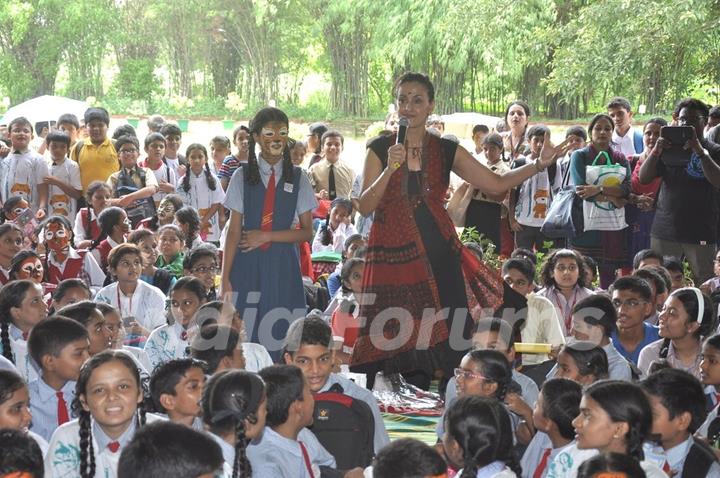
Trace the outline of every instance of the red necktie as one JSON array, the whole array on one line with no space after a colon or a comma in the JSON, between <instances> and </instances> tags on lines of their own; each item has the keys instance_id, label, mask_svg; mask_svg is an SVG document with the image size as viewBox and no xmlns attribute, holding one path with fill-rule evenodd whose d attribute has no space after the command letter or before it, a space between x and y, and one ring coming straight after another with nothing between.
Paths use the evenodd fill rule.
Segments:
<instances>
[{"instance_id":1,"label":"red necktie","mask_svg":"<svg viewBox=\"0 0 720 478\"><path fill-rule=\"evenodd\" d=\"M181 332L181 340L186 341L188 336L187 330L186 332L185 330Z\"/></svg>"},{"instance_id":2,"label":"red necktie","mask_svg":"<svg viewBox=\"0 0 720 478\"><path fill-rule=\"evenodd\" d=\"M67 410L67 405L64 399L63 392L61 391L57 391L56 394L58 402L57 412L58 420L58 425L61 425L69 421L69 418Z\"/></svg>"},{"instance_id":3,"label":"red necktie","mask_svg":"<svg viewBox=\"0 0 720 478\"><path fill-rule=\"evenodd\" d=\"M314 474L313 473L310 459L307 451L305 446L303 442L299 442L303 456L304 462L310 477L314 478Z\"/></svg>"},{"instance_id":4,"label":"red necktie","mask_svg":"<svg viewBox=\"0 0 720 478\"><path fill-rule=\"evenodd\" d=\"M661 470L669 476L671 475L671 469L668 462L666 460Z\"/></svg>"},{"instance_id":5,"label":"red necktie","mask_svg":"<svg viewBox=\"0 0 720 478\"><path fill-rule=\"evenodd\" d=\"M120 443L117 441L112 441L114 442L110 442L107 446L109 450L113 453L115 453L119 450L120 446Z\"/></svg>"},{"instance_id":6,"label":"red necktie","mask_svg":"<svg viewBox=\"0 0 720 478\"><path fill-rule=\"evenodd\" d=\"M260 231L272 231L272 225L274 206L276 186L275 181L275 175L274 166L271 166L271 174L266 189ZM259 246L261 250L267 250L270 246L270 241Z\"/></svg>"},{"instance_id":7,"label":"red necktie","mask_svg":"<svg viewBox=\"0 0 720 478\"><path fill-rule=\"evenodd\" d=\"M22 337L24 341L27 341L28 339L29 333L27 332L22 332Z\"/></svg>"},{"instance_id":8,"label":"red necktie","mask_svg":"<svg viewBox=\"0 0 720 478\"><path fill-rule=\"evenodd\" d=\"M546 448L538 465L533 475L533 478L541 478L547 466L552 449L550 448Z\"/></svg>"}]
</instances>

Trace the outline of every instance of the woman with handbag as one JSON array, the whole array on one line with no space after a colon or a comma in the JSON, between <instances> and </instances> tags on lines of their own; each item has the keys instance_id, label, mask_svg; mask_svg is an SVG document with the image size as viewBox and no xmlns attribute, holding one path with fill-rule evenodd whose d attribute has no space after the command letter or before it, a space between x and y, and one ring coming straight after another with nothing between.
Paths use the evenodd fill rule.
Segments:
<instances>
[{"instance_id":1,"label":"woman with handbag","mask_svg":"<svg viewBox=\"0 0 720 478\"><path fill-rule=\"evenodd\" d=\"M615 270L627 263L627 228L624 207L627 203L638 203L638 196L631 193L631 173L628 161L623 154L611 148L612 132L614 127L612 119L607 114L598 114L591 120L588 130L591 141L589 145L574 152L571 157L570 170L577 194L583 201L584 232L571 239L572 248L584 255L589 256L596 260L599 266L601 287L605 289L615 280Z\"/></svg>"}]
</instances>

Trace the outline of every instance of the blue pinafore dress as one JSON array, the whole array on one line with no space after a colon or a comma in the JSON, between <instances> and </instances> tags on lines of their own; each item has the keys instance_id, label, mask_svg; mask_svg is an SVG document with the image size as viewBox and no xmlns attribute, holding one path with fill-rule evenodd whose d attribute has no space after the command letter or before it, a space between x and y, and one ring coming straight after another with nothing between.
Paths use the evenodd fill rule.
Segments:
<instances>
[{"instance_id":1,"label":"blue pinafore dress","mask_svg":"<svg viewBox=\"0 0 720 478\"><path fill-rule=\"evenodd\" d=\"M230 273L230 280L233 290L237 294L235 305L244 321L249 341L263 345L267 348L274 360L278 360L290 322L306 315L306 303L299 260L298 244L273 242L267 250L257 249L247 252L237 249ZM292 182L288 183L281 178L276 187L272 226L273 230L287 230L293 228L301 174L300 168L294 166ZM243 215L244 230L260 230L266 188L262 181L254 185L245 181L243 185L244 217ZM276 170L276 175L282 172Z\"/></svg>"}]
</instances>

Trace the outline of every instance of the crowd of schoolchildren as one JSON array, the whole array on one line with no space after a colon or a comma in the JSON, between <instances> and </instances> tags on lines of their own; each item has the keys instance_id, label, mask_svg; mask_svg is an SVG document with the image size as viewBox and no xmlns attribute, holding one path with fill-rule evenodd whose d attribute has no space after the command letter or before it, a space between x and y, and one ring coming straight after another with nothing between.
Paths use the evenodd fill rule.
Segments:
<instances>
[{"instance_id":1,"label":"crowd of schoolchildren","mask_svg":"<svg viewBox=\"0 0 720 478\"><path fill-rule=\"evenodd\" d=\"M271 114L258 124L236 128L232 140L218 135L208 145L190 144L181 155L182 131L154 116L148 123L150 132L141 142L128 124L108 136L109 114L101 108L89 108L81 124L74 115L64 115L36 142L32 131L43 129L21 117L11 121L0 149L0 194L4 219L0 231L0 476L46 477L322 477L594 477L605 471L629 477L719 477L720 339L715 295L720 288L720 255L715 257L718 196L708 162L720 160L711 128L685 171L660 164L662 117L648 121L641 132L633 129L631 104L619 97L585 129L568 128L569 154L507 194L492 197L466 183L450 186L447 209L457 226L473 227L494 243L504 260L501 275L509 287L528 301L522 321L477 316L471 348L448 379L439 381L445 404L434 448L412 439L389 440L376 397L346 374L358 330L358 295L362 290L365 251L373 217L354 216L363 178L341 159L344 136L320 123L312 124L306 141L290 141L283 152L282 172L256 156L255 147L276 147L262 137L288 136L287 118ZM265 281L298 271L312 283L304 289L325 310L308 312L281 331L281 348L259 342L258 327L221 296L232 275L273 267L274 262L240 263L245 269L228 272L227 243L248 251L268 247L267 233L293 247L275 254L297 263L258 273ZM530 108L519 100L509 106L502 126L473 128L476 159L499 174L537 159L549 129L541 125L528 126ZM593 230L594 215L586 214L586 230L566 243L544 236L542 226L556 193L569 185L583 202L612 205L617 228ZM337 440L348 436L322 426L341 407L358 407L357 438L369 430L370 453ZM672 121L720 120L720 111L692 102L679 105ZM310 257L325 253L341 253L341 262L318 278ZM596 165L612 166L615 180L602 184L589 179ZM258 230L234 237L234 216L246 210L243 227L255 220ZM294 204L273 203L281 190L292 195ZM688 261L698 287L688 285L683 260ZM443 135L441 119L431 118L427 129ZM702 197L688 193L682 206L683 190L709 188ZM541 344L542 353L531 352L525 344ZM385 125L392 131L398 120L391 115ZM683 216L689 204L696 208L691 219ZM278 214L267 226L268 206ZM705 222L685 230L688 221ZM716 202L698 205L703 196ZM243 190L243 174L251 176Z\"/></svg>"}]
</instances>

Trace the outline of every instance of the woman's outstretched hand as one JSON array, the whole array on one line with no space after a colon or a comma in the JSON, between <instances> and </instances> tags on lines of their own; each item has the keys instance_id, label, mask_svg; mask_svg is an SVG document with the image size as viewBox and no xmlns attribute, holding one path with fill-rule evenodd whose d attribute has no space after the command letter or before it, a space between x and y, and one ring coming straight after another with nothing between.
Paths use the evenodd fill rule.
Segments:
<instances>
[{"instance_id":1,"label":"woman's outstretched hand","mask_svg":"<svg viewBox=\"0 0 720 478\"><path fill-rule=\"evenodd\" d=\"M549 131L545 135L543 145L538 159L539 169L543 170L555 163L557 159L565 155L568 149L568 139L564 140L563 142L556 146L552 143Z\"/></svg>"}]
</instances>

